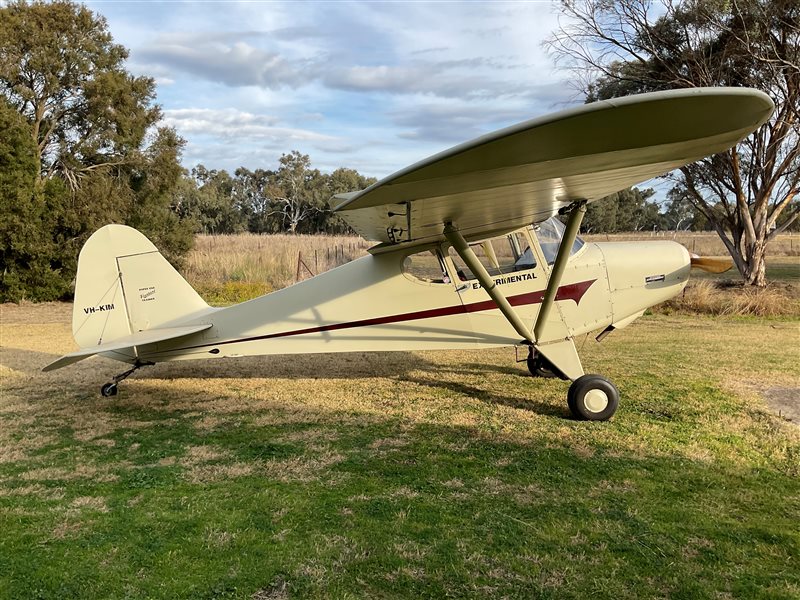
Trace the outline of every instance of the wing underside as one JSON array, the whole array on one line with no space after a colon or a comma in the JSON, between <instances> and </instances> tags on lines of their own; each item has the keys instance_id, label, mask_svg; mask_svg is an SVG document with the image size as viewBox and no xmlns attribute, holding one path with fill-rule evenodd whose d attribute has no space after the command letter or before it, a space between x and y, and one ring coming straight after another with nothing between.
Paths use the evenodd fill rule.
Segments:
<instances>
[{"instance_id":1,"label":"wing underside","mask_svg":"<svg viewBox=\"0 0 800 600\"><path fill-rule=\"evenodd\" d=\"M653 93L594 103L517 125L456 147L404 169L362 191L336 196L332 202L335 210L364 238L388 244L442 240L443 223L454 222L466 239L477 239L544 220L576 200L595 200L716 153L727 150L766 121L775 107L769 97L759 91L741 88L704 88Z\"/></svg>"}]
</instances>

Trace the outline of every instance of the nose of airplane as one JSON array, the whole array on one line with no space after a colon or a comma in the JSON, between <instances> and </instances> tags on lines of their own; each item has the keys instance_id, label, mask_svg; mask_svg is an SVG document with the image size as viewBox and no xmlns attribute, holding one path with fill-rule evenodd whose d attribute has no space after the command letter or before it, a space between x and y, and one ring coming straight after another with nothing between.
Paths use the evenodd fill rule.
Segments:
<instances>
[{"instance_id":1,"label":"nose of airplane","mask_svg":"<svg viewBox=\"0 0 800 600\"><path fill-rule=\"evenodd\" d=\"M613 319L618 320L642 311L651 306L667 300L681 292L685 286L690 273L691 261L688 251L680 244L670 241L646 241L644 242L602 243L598 244L604 256L612 301Z\"/></svg>"}]
</instances>

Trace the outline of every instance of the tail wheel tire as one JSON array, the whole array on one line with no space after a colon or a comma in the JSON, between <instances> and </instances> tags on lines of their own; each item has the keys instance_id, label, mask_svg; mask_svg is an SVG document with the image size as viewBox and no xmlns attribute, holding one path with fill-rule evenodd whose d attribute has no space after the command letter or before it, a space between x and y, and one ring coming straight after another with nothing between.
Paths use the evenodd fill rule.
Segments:
<instances>
[{"instance_id":1,"label":"tail wheel tire","mask_svg":"<svg viewBox=\"0 0 800 600\"><path fill-rule=\"evenodd\" d=\"M619 392L612 382L602 376L593 374L581 376L572 383L568 392L568 405L573 415L579 420L602 421L607 420L613 416L617 409L619 402Z\"/></svg>"},{"instance_id":2,"label":"tail wheel tire","mask_svg":"<svg viewBox=\"0 0 800 600\"><path fill-rule=\"evenodd\" d=\"M118 392L118 388L116 383L107 383L102 386L100 391L102 396L107 397L116 396Z\"/></svg>"}]
</instances>

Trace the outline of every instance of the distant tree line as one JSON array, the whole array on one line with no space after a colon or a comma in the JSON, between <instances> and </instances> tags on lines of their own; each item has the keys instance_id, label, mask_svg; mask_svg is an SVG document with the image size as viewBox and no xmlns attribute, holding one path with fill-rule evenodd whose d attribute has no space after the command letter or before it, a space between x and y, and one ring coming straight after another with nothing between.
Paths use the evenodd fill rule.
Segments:
<instances>
[{"instance_id":1,"label":"distant tree line","mask_svg":"<svg viewBox=\"0 0 800 600\"><path fill-rule=\"evenodd\" d=\"M330 210L327 202L337 193L362 189L374 183L376 179L363 176L353 169L340 168L327 175L312 167L309 156L295 150L278 158L278 168L274 170L238 168L233 175L224 170L210 170L199 164L184 176L174 200L174 209L181 219L193 222L196 231L209 234L258 233L303 233L307 234L326 233L332 234L353 233L348 225Z\"/></svg>"}]
</instances>

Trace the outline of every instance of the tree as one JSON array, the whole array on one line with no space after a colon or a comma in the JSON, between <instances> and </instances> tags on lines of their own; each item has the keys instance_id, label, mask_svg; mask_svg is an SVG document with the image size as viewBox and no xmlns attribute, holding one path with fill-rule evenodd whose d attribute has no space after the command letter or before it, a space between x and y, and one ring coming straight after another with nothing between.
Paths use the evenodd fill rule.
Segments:
<instances>
[{"instance_id":1,"label":"tree","mask_svg":"<svg viewBox=\"0 0 800 600\"><path fill-rule=\"evenodd\" d=\"M155 86L152 78L131 76L123 67L129 53L123 46L114 44L105 19L94 14L84 6L63 0L50 3L15 0L0 10L0 90L14 107L28 120L36 147L36 158L42 179L59 172L74 188L82 174L106 166L120 164L140 147L147 130L160 119L160 109L151 103L155 97Z\"/></svg>"},{"instance_id":2,"label":"tree","mask_svg":"<svg viewBox=\"0 0 800 600\"><path fill-rule=\"evenodd\" d=\"M338 193L363 189L374 183L375 179L362 176L355 169L339 168L329 175L311 167L310 158L297 151L292 151L281 156L277 170L238 168L232 181L233 211L238 212L246 223L247 230L253 233L268 233L283 232L312 234L319 233L352 233L351 229L343 219L331 211L328 204L331 197Z\"/></svg>"},{"instance_id":3,"label":"tree","mask_svg":"<svg viewBox=\"0 0 800 600\"><path fill-rule=\"evenodd\" d=\"M741 86L759 88L771 96L777 107L770 121L729 151L686 166L670 176L679 195L687 199L704 215L726 246L746 283L765 286L765 253L768 242L799 219L800 207L795 201L800 183L800 6L796 0L665 0L657 5L651 0L562 0L562 8L567 20L546 43L552 52L576 72L579 86L589 101L650 91L701 86Z\"/></svg>"},{"instance_id":4,"label":"tree","mask_svg":"<svg viewBox=\"0 0 800 600\"><path fill-rule=\"evenodd\" d=\"M41 249L20 281L28 281L28 292L4 276L0 294L9 299L34 296L38 299L55 299L67 295L76 269L76 256L84 241L96 228L110 222L122 222L138 227L160 245L166 256L176 263L190 245L191 223L179 220L174 207L177 186L183 173L179 161L183 142L172 129L158 127L160 109L154 104L155 84L151 78L131 76L123 67L128 50L114 43L105 20L81 5L61 0L52 2L13 0L0 8L0 89L5 105L21 116L32 153L28 169L33 175L33 188L21 187L25 197L14 200L17 212L27 214L28 235ZM14 236L12 219L0 220L0 236ZM45 274L60 281L42 284ZM10 143L23 145L17 134Z\"/></svg>"},{"instance_id":5,"label":"tree","mask_svg":"<svg viewBox=\"0 0 800 600\"><path fill-rule=\"evenodd\" d=\"M280 215L288 229L289 233L296 233L299 225L317 211L321 210L319 194L321 187L321 175L319 171L310 167L310 157L294 150L287 154L283 154L279 160L279 167L274 176L273 196L271 201L273 212Z\"/></svg>"},{"instance_id":6,"label":"tree","mask_svg":"<svg viewBox=\"0 0 800 600\"><path fill-rule=\"evenodd\" d=\"M642 190L634 187L622 190L588 205L586 214L582 222L582 230L586 233L610 233L617 232L650 231L663 228L663 217L660 213L658 204L647 200L655 194L653 189Z\"/></svg>"},{"instance_id":7,"label":"tree","mask_svg":"<svg viewBox=\"0 0 800 600\"><path fill-rule=\"evenodd\" d=\"M0 302L28 299L36 300L58 297L67 291L67 286L58 270L53 268L49 258L55 253L54 241L40 236L41 230L49 226L53 216L47 201L59 191L52 185L35 192L37 176L36 147L30 134L30 128L23 118L4 100L0 99L0 167Z\"/></svg>"},{"instance_id":8,"label":"tree","mask_svg":"<svg viewBox=\"0 0 800 600\"><path fill-rule=\"evenodd\" d=\"M274 177L274 172L262 169L251 171L243 166L235 170L234 191L236 198L236 203L239 207L246 222L248 231L252 233L274 233L282 231L282 224L274 215L271 204L272 194L272 184Z\"/></svg>"},{"instance_id":9,"label":"tree","mask_svg":"<svg viewBox=\"0 0 800 600\"><path fill-rule=\"evenodd\" d=\"M233 234L245 231L247 223L245 215L238 205L234 179L224 170L209 170L200 163L191 170L191 177L182 178L175 208L182 219L190 219L197 223L198 231L208 234Z\"/></svg>"}]
</instances>

